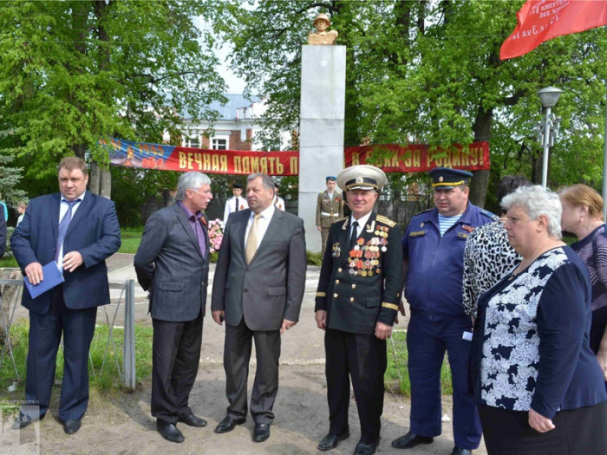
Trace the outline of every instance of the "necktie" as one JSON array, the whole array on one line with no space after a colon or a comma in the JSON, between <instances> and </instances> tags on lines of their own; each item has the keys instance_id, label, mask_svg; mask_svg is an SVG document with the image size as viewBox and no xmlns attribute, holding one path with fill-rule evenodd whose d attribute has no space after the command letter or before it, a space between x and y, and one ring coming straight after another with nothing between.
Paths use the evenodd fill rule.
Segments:
<instances>
[{"instance_id":1,"label":"necktie","mask_svg":"<svg viewBox=\"0 0 607 455\"><path fill-rule=\"evenodd\" d=\"M69 207L67 211L64 216L60 222L59 227L58 240L56 249L55 260L56 261L58 260L62 245L67 231L72 218L72 210L75 204L81 201L81 199L77 199L73 201L69 201L63 200L62 203L67 203Z\"/></svg>"},{"instance_id":2,"label":"necktie","mask_svg":"<svg viewBox=\"0 0 607 455\"><path fill-rule=\"evenodd\" d=\"M201 218L195 218L195 231L200 249L203 257L204 259L206 252L206 241L203 229L201 225Z\"/></svg>"},{"instance_id":3,"label":"necktie","mask_svg":"<svg viewBox=\"0 0 607 455\"><path fill-rule=\"evenodd\" d=\"M238 211L239 209L239 202L238 197L236 197L235 204L235 211Z\"/></svg>"},{"instance_id":4,"label":"necktie","mask_svg":"<svg viewBox=\"0 0 607 455\"><path fill-rule=\"evenodd\" d=\"M258 221L261 217L261 214L255 214L253 223L251 227L248 235L246 248L245 252L247 264L249 264L254 256L257 250L258 244L258 228L259 224Z\"/></svg>"},{"instance_id":5,"label":"necktie","mask_svg":"<svg viewBox=\"0 0 607 455\"><path fill-rule=\"evenodd\" d=\"M358 236L357 234L357 230L358 226L359 225L357 221L353 221L355 222L352 225L352 230L350 240L350 248L348 249L352 250L356 244L356 240Z\"/></svg>"}]
</instances>

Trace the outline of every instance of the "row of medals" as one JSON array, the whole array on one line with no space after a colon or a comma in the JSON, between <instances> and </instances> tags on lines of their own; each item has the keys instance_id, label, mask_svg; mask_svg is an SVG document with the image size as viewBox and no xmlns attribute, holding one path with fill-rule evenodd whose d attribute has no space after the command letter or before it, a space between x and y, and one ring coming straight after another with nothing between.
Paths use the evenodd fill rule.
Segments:
<instances>
[{"instance_id":1,"label":"row of medals","mask_svg":"<svg viewBox=\"0 0 607 455\"><path fill-rule=\"evenodd\" d=\"M387 240L389 228L378 226L374 233L377 237L372 237L368 245L363 245L365 241L363 238L359 238L356 245L349 253L349 273L355 275L359 275L363 277L371 276L382 273L379 267L374 270L374 267L379 265L378 259L380 255L379 251L386 252L388 243Z\"/></svg>"}]
</instances>

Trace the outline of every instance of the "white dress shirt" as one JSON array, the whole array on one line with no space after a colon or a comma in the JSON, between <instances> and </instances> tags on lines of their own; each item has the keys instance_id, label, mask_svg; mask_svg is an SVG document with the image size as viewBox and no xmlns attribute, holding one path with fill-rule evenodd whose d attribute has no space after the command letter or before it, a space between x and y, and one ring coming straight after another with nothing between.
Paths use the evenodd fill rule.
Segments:
<instances>
[{"instance_id":1,"label":"white dress shirt","mask_svg":"<svg viewBox=\"0 0 607 455\"><path fill-rule=\"evenodd\" d=\"M236 211L236 197L232 197L227 200L225 205L223 223L224 221L224 227L227 222L230 214ZM248 208L247 198L242 195L238 197L239 210L243 210Z\"/></svg>"},{"instance_id":2,"label":"white dress shirt","mask_svg":"<svg viewBox=\"0 0 607 455\"><path fill-rule=\"evenodd\" d=\"M276 209L274 205L270 204L268 208L261 212L261 216L258 221L257 244L257 249L261 243L273 216ZM249 232L251 228L254 221L254 217L255 213L251 211L251 215L248 221L246 230L245 235L245 249L248 238Z\"/></svg>"},{"instance_id":3,"label":"white dress shirt","mask_svg":"<svg viewBox=\"0 0 607 455\"><path fill-rule=\"evenodd\" d=\"M356 239L360 236L361 232L361 230L365 227L368 220L372 212L370 212L366 215L365 215L357 220L355 219L353 215L351 215L350 223L350 227L355 221L358 223ZM352 234L352 229L350 229L350 238Z\"/></svg>"},{"instance_id":4,"label":"white dress shirt","mask_svg":"<svg viewBox=\"0 0 607 455\"><path fill-rule=\"evenodd\" d=\"M59 224L56 226L58 227L68 210L69 206L66 199L65 199L62 194L61 198L59 220ZM74 204L72 208L72 222L78 208L82 202L86 193L86 191L74 199L80 199L80 202ZM63 248L63 242L60 248L57 264L60 271L63 272L63 259L64 255Z\"/></svg>"}]
</instances>

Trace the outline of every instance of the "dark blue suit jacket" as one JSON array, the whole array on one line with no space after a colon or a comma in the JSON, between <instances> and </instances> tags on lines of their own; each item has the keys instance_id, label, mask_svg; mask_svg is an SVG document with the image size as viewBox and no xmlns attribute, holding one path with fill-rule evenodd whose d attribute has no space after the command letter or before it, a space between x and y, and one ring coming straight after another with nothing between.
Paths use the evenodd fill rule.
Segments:
<instances>
[{"instance_id":1,"label":"dark blue suit jacket","mask_svg":"<svg viewBox=\"0 0 607 455\"><path fill-rule=\"evenodd\" d=\"M65 282L63 286L65 305L70 309L82 309L104 305L110 302L109 287L105 259L115 253L121 246L120 230L114 203L106 198L93 194L87 191L83 200L76 211L65 236L63 249L64 255L72 251L78 251L82 256L84 263L72 272L64 271ZM57 193L36 198L30 202L23 220L16 229L11 239L12 248L16 259L22 271L31 263L36 262L45 265L54 260L57 247L61 194ZM22 305L35 313L44 314L49 310L51 302L51 292L47 292L32 300L28 291L23 291Z\"/></svg>"}]
</instances>

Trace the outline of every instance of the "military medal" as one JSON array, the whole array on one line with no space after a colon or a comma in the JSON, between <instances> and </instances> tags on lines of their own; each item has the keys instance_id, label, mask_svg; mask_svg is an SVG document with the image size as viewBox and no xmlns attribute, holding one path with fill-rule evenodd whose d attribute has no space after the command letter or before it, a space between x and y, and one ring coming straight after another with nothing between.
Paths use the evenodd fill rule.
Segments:
<instances>
[{"instance_id":1,"label":"military medal","mask_svg":"<svg viewBox=\"0 0 607 455\"><path fill-rule=\"evenodd\" d=\"M332 256L335 257L340 257L341 250L339 242L338 242L334 244L332 248Z\"/></svg>"}]
</instances>

